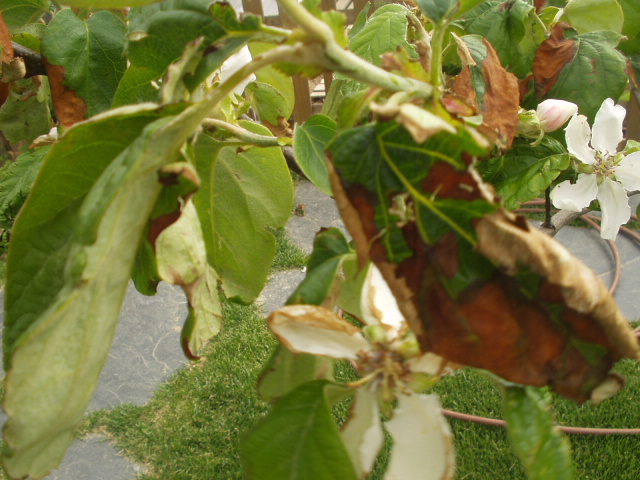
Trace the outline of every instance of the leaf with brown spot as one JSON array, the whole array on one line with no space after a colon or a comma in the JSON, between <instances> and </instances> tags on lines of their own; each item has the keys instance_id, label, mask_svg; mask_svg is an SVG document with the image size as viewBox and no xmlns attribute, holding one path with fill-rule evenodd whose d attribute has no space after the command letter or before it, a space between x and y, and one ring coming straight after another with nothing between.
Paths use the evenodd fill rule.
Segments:
<instances>
[{"instance_id":1,"label":"leaf with brown spot","mask_svg":"<svg viewBox=\"0 0 640 480\"><path fill-rule=\"evenodd\" d=\"M330 149L333 163L332 186L342 217L355 242L362 266L368 258L375 262L392 290L402 312L416 334L423 350L433 352L453 362L489 370L512 382L539 386L550 385L561 394L578 402L588 400L597 388L608 381L613 363L622 358L640 358L638 343L609 293L596 276L555 241L529 226L525 219L503 209L496 203L491 190L469 166L473 155L481 153L466 132L459 128L456 134L441 132L419 146L394 123L353 129L337 137ZM403 197L407 212L402 219L392 204L399 197Z\"/></svg>"},{"instance_id":2,"label":"leaf with brown spot","mask_svg":"<svg viewBox=\"0 0 640 480\"><path fill-rule=\"evenodd\" d=\"M539 98L544 97L553 87L556 83L560 74L565 66L573 59L577 52L577 46L574 40L565 38L564 33L566 30L571 28L568 24L560 22L552 30L549 38L540 45L536 53L533 64L533 72L536 92Z\"/></svg>"},{"instance_id":3,"label":"leaf with brown spot","mask_svg":"<svg viewBox=\"0 0 640 480\"><path fill-rule=\"evenodd\" d=\"M87 111L87 106L84 100L73 91L64 85L65 75L65 71L63 67L51 64L45 60L45 64L50 85L53 105L58 120L63 127L68 128L85 119Z\"/></svg>"}]
</instances>

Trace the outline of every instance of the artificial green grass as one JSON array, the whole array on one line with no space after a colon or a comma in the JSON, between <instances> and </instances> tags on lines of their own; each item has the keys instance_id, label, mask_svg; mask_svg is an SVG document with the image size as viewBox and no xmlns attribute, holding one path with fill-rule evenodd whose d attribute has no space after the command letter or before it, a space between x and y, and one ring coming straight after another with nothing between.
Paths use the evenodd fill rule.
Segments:
<instances>
[{"instance_id":1,"label":"artificial green grass","mask_svg":"<svg viewBox=\"0 0 640 480\"><path fill-rule=\"evenodd\" d=\"M238 444L242 433L248 431L267 410L268 405L258 397L255 386L258 376L276 344L256 308L227 304L225 308L225 325L221 334L209 347L204 360L178 372L170 381L162 385L148 404L144 406L123 405L111 410L92 413L83 427L83 431L102 431L113 437L117 447L124 450L129 457L147 468L140 480L163 479L242 479Z\"/></svg>"},{"instance_id":2,"label":"artificial green grass","mask_svg":"<svg viewBox=\"0 0 640 480\"><path fill-rule=\"evenodd\" d=\"M484 426L451 418L450 423L455 436L457 460L457 479L474 480L498 479L505 480L525 480L526 475L518 459L511 450L506 431L500 427ZM640 362L625 360L618 363L615 369L627 379L627 386L610 399L597 406L587 403L581 406L556 395L553 396L553 411L557 424L584 427L617 428L640 428L640 411L637 407L640 396ZM573 451L573 457L577 471L577 480L638 480L640 470L640 441L638 436L600 436L568 435ZM444 408L470 414L495 418L502 418L502 400L500 392L493 382L472 369L463 369L455 374L444 378L434 389L440 396Z\"/></svg>"}]
</instances>

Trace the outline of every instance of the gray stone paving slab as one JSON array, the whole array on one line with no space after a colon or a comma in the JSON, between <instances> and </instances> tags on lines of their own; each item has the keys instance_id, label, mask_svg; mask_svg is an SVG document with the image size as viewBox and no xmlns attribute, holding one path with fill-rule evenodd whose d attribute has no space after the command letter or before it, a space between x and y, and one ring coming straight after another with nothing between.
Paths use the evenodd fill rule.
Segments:
<instances>
[{"instance_id":1,"label":"gray stone paving slab","mask_svg":"<svg viewBox=\"0 0 640 480\"><path fill-rule=\"evenodd\" d=\"M46 477L45 480L133 480L139 474L144 470L119 454L110 441L105 437L98 435L89 435L73 442L59 468Z\"/></svg>"},{"instance_id":2,"label":"gray stone paving slab","mask_svg":"<svg viewBox=\"0 0 640 480\"><path fill-rule=\"evenodd\" d=\"M315 234L322 228L336 227L342 229L346 234L346 230L341 220L334 200L330 197L318 190L314 185L307 181L302 181L296 186L295 205L303 205L304 215L292 215L286 227L290 237L305 253L311 253Z\"/></svg>"},{"instance_id":3,"label":"gray stone paving slab","mask_svg":"<svg viewBox=\"0 0 640 480\"><path fill-rule=\"evenodd\" d=\"M188 364L180 347L180 330L188 313L186 297L180 288L161 282L156 296L145 296L137 292L130 283L111 351L100 378L96 392L89 406L90 410L107 408L126 403L144 405L150 400L158 385L179 368Z\"/></svg>"}]
</instances>

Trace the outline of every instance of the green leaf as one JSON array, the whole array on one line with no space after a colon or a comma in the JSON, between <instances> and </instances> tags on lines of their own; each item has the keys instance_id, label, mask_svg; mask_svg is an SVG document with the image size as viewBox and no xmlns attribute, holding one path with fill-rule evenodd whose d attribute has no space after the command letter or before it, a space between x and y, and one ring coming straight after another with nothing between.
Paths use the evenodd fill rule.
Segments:
<instances>
[{"instance_id":1,"label":"green leaf","mask_svg":"<svg viewBox=\"0 0 640 480\"><path fill-rule=\"evenodd\" d=\"M332 288L339 275L342 263L345 258L354 254L344 234L338 228L329 228L318 233L314 240L313 250L307 266L307 274L287 301L287 305L294 304L305 304L320 305L330 296Z\"/></svg>"},{"instance_id":2,"label":"green leaf","mask_svg":"<svg viewBox=\"0 0 640 480\"><path fill-rule=\"evenodd\" d=\"M158 161L157 153L137 163L113 200L102 213L94 244L85 245L83 235L77 235L74 227L87 195L91 195L99 185L100 165L112 159L110 155L119 144L105 146L105 132L101 131L103 152L95 152L97 159L87 156L86 144L78 143L81 148L73 149L70 140L84 135L97 136L97 124L84 125L51 150L31 195L14 227L7 268L5 343L6 364L10 367L7 375L4 408L9 417L4 429L4 439L10 450L4 457L4 465L10 475L19 478L26 476L40 478L57 466L73 436L73 431L81 419L93 393L112 340L135 254L149 212L161 187L154 170L148 167ZM163 124L152 124L115 158L140 157L151 144L157 129ZM50 177L56 173L69 172L69 167L82 159L82 175ZM128 235L113 235L113 231L126 231ZM48 208L42 207L41 202L49 202ZM122 118L122 124L133 124Z\"/></svg>"},{"instance_id":3,"label":"green leaf","mask_svg":"<svg viewBox=\"0 0 640 480\"><path fill-rule=\"evenodd\" d=\"M570 166L570 158L560 143L548 137L538 146L534 147L524 140L517 141L505 156L490 161L488 165L480 165L481 171L485 171L485 178L496 186L497 192L503 199L506 208L511 209L518 208L521 203L540 197L544 192L560 174Z\"/></svg>"},{"instance_id":4,"label":"green leaf","mask_svg":"<svg viewBox=\"0 0 640 480\"><path fill-rule=\"evenodd\" d=\"M605 98L619 98L627 85L627 78L625 73L626 63L625 57L615 49L621 38L617 33L603 31L583 34L573 37L577 47L576 53L572 60L563 68L556 83L548 93L547 98L555 98L570 101L578 105L580 113L586 115L591 123ZM580 88L575 87L580 84Z\"/></svg>"},{"instance_id":5,"label":"green leaf","mask_svg":"<svg viewBox=\"0 0 640 480\"><path fill-rule=\"evenodd\" d=\"M572 462L569 443L565 437L554 427L549 410L549 402L538 388L532 387L508 386L505 391L504 398L505 419L508 424L508 431L515 450L524 465L530 480L570 480L575 478L574 469Z\"/></svg>"},{"instance_id":6,"label":"green leaf","mask_svg":"<svg viewBox=\"0 0 640 480\"><path fill-rule=\"evenodd\" d=\"M284 478L291 480L355 480L356 476L345 448L342 442L338 428L333 419L330 406L326 398L325 389L330 383L322 380L317 380L302 385L280 399L274 406L269 414L245 437L241 447L246 480L280 480Z\"/></svg>"},{"instance_id":7,"label":"green leaf","mask_svg":"<svg viewBox=\"0 0 640 480\"><path fill-rule=\"evenodd\" d=\"M225 32L210 16L208 8L209 2L194 0L190 1L166 0L162 2L138 8L131 9L129 16L129 34L128 53L131 64L136 67L143 67L154 73L157 78L161 76L169 65L181 57L186 45L199 37L205 37L205 44L213 43L222 37Z\"/></svg>"},{"instance_id":8,"label":"green leaf","mask_svg":"<svg viewBox=\"0 0 640 480\"><path fill-rule=\"evenodd\" d=\"M382 232L382 242L386 247L389 258L395 262L401 261L408 253L407 247L398 235L398 224L410 219L401 216L420 216L421 234L427 244L434 242L450 228L467 240L473 244L473 230L470 224L472 218L480 216L494 208L484 201L477 204L456 199L447 199L421 192L421 183L437 163L444 162L456 169L466 169L460 155L464 152L481 155L484 150L476 145L471 136L465 130L455 133L441 132L433 136L421 145L417 145L406 130L394 123L361 127L348 131L338 137L330 146L333 162L345 183L361 185L374 194L379 202L375 220ZM403 192L408 190L412 206L405 205L405 212L400 208L409 198Z\"/></svg>"},{"instance_id":9,"label":"green leaf","mask_svg":"<svg viewBox=\"0 0 640 480\"><path fill-rule=\"evenodd\" d=\"M168 115L179 110L174 106L164 109L148 105L114 111L73 127L50 151L21 214L15 224L7 262L6 311L4 335L5 366L8 370L5 386L4 409L9 417L3 431L7 449L2 463L10 476L42 478L59 463L90 400L109 350L139 243L147 224L147 219L162 188L157 169L177 158L181 146L211 109L211 98L196 104L175 117Z\"/></svg>"},{"instance_id":10,"label":"green leaf","mask_svg":"<svg viewBox=\"0 0 640 480\"><path fill-rule=\"evenodd\" d=\"M640 4L634 0L618 0L622 8L624 16L624 23L622 31L622 34L631 39L640 33Z\"/></svg>"},{"instance_id":11,"label":"green leaf","mask_svg":"<svg viewBox=\"0 0 640 480\"><path fill-rule=\"evenodd\" d=\"M459 0L460 5L456 14L456 18L459 18L463 14L475 8L487 0Z\"/></svg>"},{"instance_id":12,"label":"green leaf","mask_svg":"<svg viewBox=\"0 0 640 480\"><path fill-rule=\"evenodd\" d=\"M50 4L49 0L3 0L1 9L3 18L5 23L12 33L17 29L31 23L37 22L50 8Z\"/></svg>"},{"instance_id":13,"label":"green leaf","mask_svg":"<svg viewBox=\"0 0 640 480\"><path fill-rule=\"evenodd\" d=\"M256 81L271 85L279 92L287 106L279 106L283 111L283 118L289 119L293 111L295 100L292 78L284 74L272 66L262 67L256 74ZM261 42L252 42L248 45L253 58L254 58L274 48L273 44Z\"/></svg>"},{"instance_id":14,"label":"green leaf","mask_svg":"<svg viewBox=\"0 0 640 480\"><path fill-rule=\"evenodd\" d=\"M158 260L157 264L158 272L162 280L174 285L187 286L197 281L207 270L206 250L199 218L192 202L188 201L183 208L179 218L160 233L155 241L156 256Z\"/></svg>"},{"instance_id":15,"label":"green leaf","mask_svg":"<svg viewBox=\"0 0 640 480\"><path fill-rule=\"evenodd\" d=\"M252 105L258 114L260 120L269 122L273 125L279 125L279 118L288 119L288 104L284 96L272 85L255 81L246 86L246 91L251 93L251 97Z\"/></svg>"},{"instance_id":16,"label":"green leaf","mask_svg":"<svg viewBox=\"0 0 640 480\"><path fill-rule=\"evenodd\" d=\"M50 148L51 147L43 147L31 152L22 154L0 172L0 227L10 229L17 214L24 203L29 193L44 159Z\"/></svg>"},{"instance_id":17,"label":"green leaf","mask_svg":"<svg viewBox=\"0 0 640 480\"><path fill-rule=\"evenodd\" d=\"M180 285L184 290L188 299L189 313L184 325L181 336L182 348L188 358L195 359L200 357L205 346L220 331L222 322L222 307L218 290L218 282L214 271L207 263L206 247L198 215L192 202L188 200L183 208L179 218L160 233L155 242L158 276L169 284Z\"/></svg>"},{"instance_id":18,"label":"green leaf","mask_svg":"<svg viewBox=\"0 0 640 480\"><path fill-rule=\"evenodd\" d=\"M130 66L124 73L115 92L112 107L117 107L132 104L159 101L159 89L150 83L158 77L157 72L145 67Z\"/></svg>"},{"instance_id":19,"label":"green leaf","mask_svg":"<svg viewBox=\"0 0 640 480\"><path fill-rule=\"evenodd\" d=\"M444 19L450 19L453 15L453 14L457 9L458 0L416 0L417 4L430 21L435 24L439 24Z\"/></svg>"},{"instance_id":20,"label":"green leaf","mask_svg":"<svg viewBox=\"0 0 640 480\"><path fill-rule=\"evenodd\" d=\"M484 3L470 12L461 23L467 34L476 34L486 38L496 50L503 66L522 79L532 71L532 65L537 47L545 40L545 31L535 19L535 9L530 3L523 0L510 0L506 2L499 0L494 0Z\"/></svg>"},{"instance_id":21,"label":"green leaf","mask_svg":"<svg viewBox=\"0 0 640 480\"><path fill-rule=\"evenodd\" d=\"M418 57L414 47L407 42L408 18L405 16L411 12L404 6L397 4L389 4L381 7L374 12L363 27L351 38L350 48L354 53L376 65L381 66L381 56L388 52L394 52L399 48L405 49L413 59Z\"/></svg>"},{"instance_id":22,"label":"green leaf","mask_svg":"<svg viewBox=\"0 0 640 480\"><path fill-rule=\"evenodd\" d=\"M252 38L263 34L260 18L249 14L243 16L240 22L230 5L199 0L166 0L160 3L130 10L130 15L128 53L132 66L147 69L146 77L151 76L151 71L158 78L163 75L169 65L181 57L187 44L203 36L204 54L193 75L184 78L185 84L192 91L213 72L234 52L238 50Z\"/></svg>"},{"instance_id":23,"label":"green leaf","mask_svg":"<svg viewBox=\"0 0 640 480\"><path fill-rule=\"evenodd\" d=\"M261 375L258 384L258 391L263 399L270 401L280 398L303 384L316 379L333 380L333 362L330 358L306 354L296 354L279 344Z\"/></svg>"},{"instance_id":24,"label":"green leaf","mask_svg":"<svg viewBox=\"0 0 640 480\"><path fill-rule=\"evenodd\" d=\"M65 86L77 93L86 102L88 117L110 108L119 82L126 68L126 60L124 53L126 28L124 23L115 14L105 11L96 12L87 21L81 20L71 9L64 9L57 13L46 29L42 44L43 53L51 64L62 66L65 71Z\"/></svg>"},{"instance_id":25,"label":"green leaf","mask_svg":"<svg viewBox=\"0 0 640 480\"><path fill-rule=\"evenodd\" d=\"M203 275L200 276L196 282L185 289L189 300L189 313L181 333L181 345L186 356L191 359L198 359L201 355L208 342L220 332L222 324L222 305L216 275L212 268L207 266Z\"/></svg>"},{"instance_id":26,"label":"green leaf","mask_svg":"<svg viewBox=\"0 0 640 480\"><path fill-rule=\"evenodd\" d=\"M314 115L307 120L303 125L298 124L295 129L293 140L293 147L296 161L307 178L311 181L324 193L331 196L332 192L327 167L327 160L325 152L329 142L332 140L336 133L336 122L328 116L322 115Z\"/></svg>"},{"instance_id":27,"label":"green leaf","mask_svg":"<svg viewBox=\"0 0 640 480\"><path fill-rule=\"evenodd\" d=\"M51 127L51 116L47 102L40 101L33 91L29 90L23 95L11 90L6 101L0 108L0 129L8 141L24 150L36 138L41 135L48 133ZM27 83L32 84L31 79Z\"/></svg>"},{"instance_id":28,"label":"green leaf","mask_svg":"<svg viewBox=\"0 0 640 480\"><path fill-rule=\"evenodd\" d=\"M263 287L275 254L275 238L266 228L281 228L288 220L293 204L293 184L284 156L278 147L261 148L255 147L240 151L235 147L223 147L210 137L200 136L195 152L197 170L202 182L201 188L193 198L202 224L209 262L220 277L223 290L227 296L241 302L249 303L255 299ZM240 125L255 133L270 135L268 129L252 122L241 121Z\"/></svg>"},{"instance_id":29,"label":"green leaf","mask_svg":"<svg viewBox=\"0 0 640 480\"><path fill-rule=\"evenodd\" d=\"M91 8L98 9L117 9L129 7L138 7L158 2L160 0L64 0L60 2L63 5L71 7Z\"/></svg>"},{"instance_id":30,"label":"green leaf","mask_svg":"<svg viewBox=\"0 0 640 480\"><path fill-rule=\"evenodd\" d=\"M564 16L571 26L576 29L579 33L583 33L607 30L618 33L622 32L625 19L624 18L623 10L617 0L570 0L564 10Z\"/></svg>"},{"instance_id":31,"label":"green leaf","mask_svg":"<svg viewBox=\"0 0 640 480\"><path fill-rule=\"evenodd\" d=\"M158 239L167 228L180 218L180 214L186 201L199 188L199 180L193 166L189 163L182 161L164 166L158 174L163 187L150 216L149 221L139 248L132 274L132 279L137 290L144 295L155 295L158 284L162 279L158 271L158 263L155 249Z\"/></svg>"},{"instance_id":32,"label":"green leaf","mask_svg":"<svg viewBox=\"0 0 640 480\"><path fill-rule=\"evenodd\" d=\"M368 267L361 269L359 268L357 256L353 255L344 258L342 265L344 278L340 286L338 304L343 310L356 317L362 318L361 302L364 285L368 271Z\"/></svg>"},{"instance_id":33,"label":"green leaf","mask_svg":"<svg viewBox=\"0 0 640 480\"><path fill-rule=\"evenodd\" d=\"M303 0L303 5L311 13L325 23L330 27L338 44L342 47L346 47L348 44L348 39L346 33L346 17L344 13L333 10L323 10L323 8L321 0Z\"/></svg>"}]
</instances>

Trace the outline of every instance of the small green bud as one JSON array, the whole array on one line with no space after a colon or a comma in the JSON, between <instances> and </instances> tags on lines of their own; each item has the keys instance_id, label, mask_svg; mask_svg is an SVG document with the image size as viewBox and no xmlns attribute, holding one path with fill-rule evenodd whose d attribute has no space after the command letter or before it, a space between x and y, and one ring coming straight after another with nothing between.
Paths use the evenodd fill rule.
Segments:
<instances>
[{"instance_id":1,"label":"small green bud","mask_svg":"<svg viewBox=\"0 0 640 480\"><path fill-rule=\"evenodd\" d=\"M418 356L421 352L419 345L415 337L411 336L411 337L403 341L400 346L398 350L399 355L405 360Z\"/></svg>"},{"instance_id":2,"label":"small green bud","mask_svg":"<svg viewBox=\"0 0 640 480\"><path fill-rule=\"evenodd\" d=\"M384 327L381 325L370 325L363 328L363 333L366 339L373 343L386 343L387 337Z\"/></svg>"}]
</instances>

